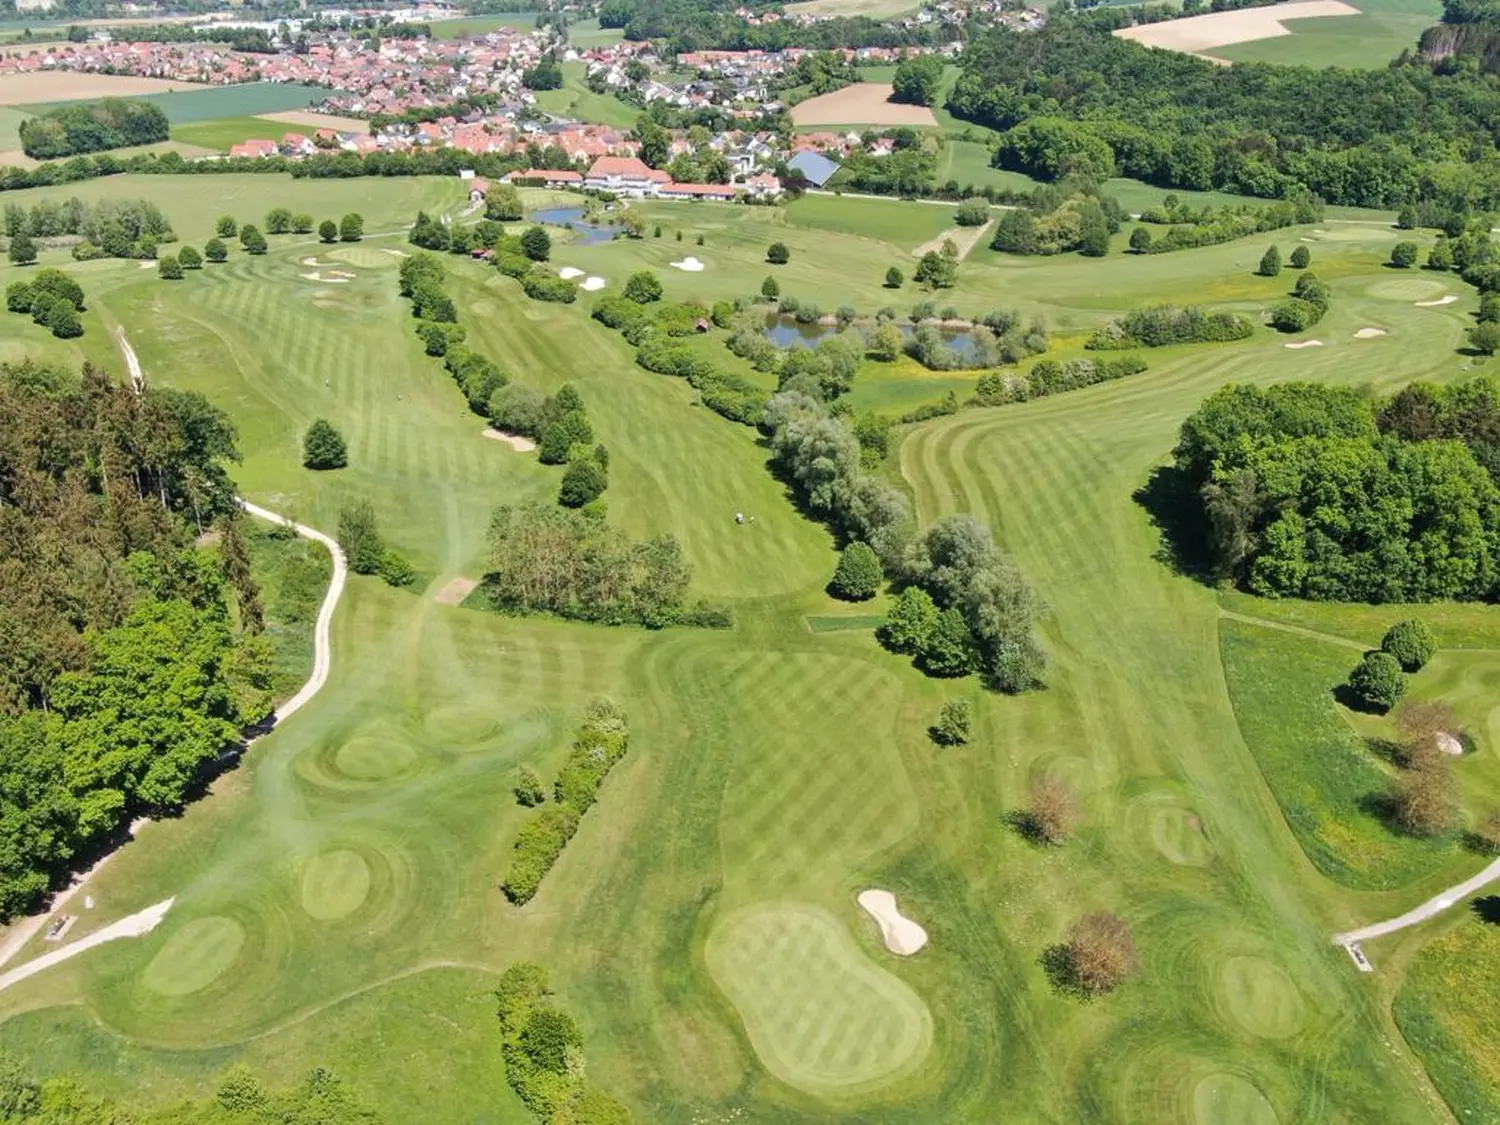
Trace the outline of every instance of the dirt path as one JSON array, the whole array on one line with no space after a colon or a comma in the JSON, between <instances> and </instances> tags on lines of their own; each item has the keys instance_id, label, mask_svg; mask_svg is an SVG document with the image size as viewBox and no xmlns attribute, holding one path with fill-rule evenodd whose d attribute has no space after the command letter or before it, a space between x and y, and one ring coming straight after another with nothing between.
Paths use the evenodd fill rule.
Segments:
<instances>
[{"instance_id":1,"label":"dirt path","mask_svg":"<svg viewBox=\"0 0 1500 1125\"><path fill-rule=\"evenodd\" d=\"M175 899L169 898L146 909L112 923L93 933L55 951L34 959L14 969L0 975L0 992L50 967L104 943L124 938L141 936L154 930L170 909Z\"/></svg>"},{"instance_id":2,"label":"dirt path","mask_svg":"<svg viewBox=\"0 0 1500 1125\"><path fill-rule=\"evenodd\" d=\"M1332 936L1334 943L1343 946L1363 971L1372 971L1373 967L1360 949L1361 943L1419 924L1435 916L1500 878L1500 859L1497 859L1470 878L1446 889L1420 905L1394 918Z\"/></svg>"},{"instance_id":3,"label":"dirt path","mask_svg":"<svg viewBox=\"0 0 1500 1125\"><path fill-rule=\"evenodd\" d=\"M1323 632L1307 627L1269 620L1220 608L1220 617L1250 625L1292 633L1363 652L1367 651L1372 647L1356 640Z\"/></svg>"},{"instance_id":4,"label":"dirt path","mask_svg":"<svg viewBox=\"0 0 1500 1125\"><path fill-rule=\"evenodd\" d=\"M945 241L952 239L958 251L957 260L963 261L990 230L993 224L992 220L976 227L954 227L946 230L911 251L912 257L919 258L930 252L940 252Z\"/></svg>"}]
</instances>

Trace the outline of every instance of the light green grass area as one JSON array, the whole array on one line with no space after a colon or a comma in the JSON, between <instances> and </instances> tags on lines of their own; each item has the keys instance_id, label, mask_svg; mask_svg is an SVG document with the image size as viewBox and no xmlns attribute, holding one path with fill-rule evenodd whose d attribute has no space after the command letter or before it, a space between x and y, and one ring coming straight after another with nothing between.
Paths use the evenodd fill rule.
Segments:
<instances>
[{"instance_id":1,"label":"light green grass area","mask_svg":"<svg viewBox=\"0 0 1500 1125\"><path fill-rule=\"evenodd\" d=\"M785 210L788 224L847 234L861 235L898 244L918 245L956 225L954 215L956 205L909 203L891 199L848 198L821 194L808 194L787 206Z\"/></svg>"},{"instance_id":2,"label":"light green grass area","mask_svg":"<svg viewBox=\"0 0 1500 1125\"><path fill-rule=\"evenodd\" d=\"M195 86L184 83L184 89L155 94L132 96L129 100L148 103L160 107L173 126L225 118L250 117L257 114L303 109L327 97L329 90L319 87L264 82L229 86ZM31 114L37 114L59 106L77 104L71 101L29 105L17 107Z\"/></svg>"},{"instance_id":3,"label":"light green grass area","mask_svg":"<svg viewBox=\"0 0 1500 1125\"><path fill-rule=\"evenodd\" d=\"M1383 993L1355 971L1328 934L1406 908L1479 861L1458 851L1391 846L1418 885L1370 896L1318 874L1267 785L1276 765L1242 737L1220 652L1220 597L1158 562L1159 536L1135 494L1168 455L1182 418L1225 381L1452 379L1469 369L1456 351L1476 299L1456 278L1394 278L1379 266L1394 237L1378 223L1279 231L1284 248L1306 236L1335 294L1316 350L1291 352L1268 329L1239 345L1164 349L1141 376L1016 406L963 412L905 431L885 471L904 484L922 521L966 511L988 522L1047 604L1048 689L1013 698L923 676L870 636L880 605L843 606L824 592L837 560L833 538L795 510L756 433L703 409L684 381L643 371L621 337L589 319L590 296L571 306L528 302L516 283L475 262L447 260L467 343L537 388L575 384L610 458L607 518L636 536L671 532L694 567L694 591L733 603L734 630L611 629L451 608L431 596L453 576L481 577L492 506L554 498L561 473L489 439L439 362L424 356L396 282L399 225L462 203L457 179L295 181L283 176L130 177L13 194L14 199L147 195L197 244L224 211L252 219L279 205L323 216L361 210L373 237L333 250L293 235L172 284L128 261L69 265L90 303L81 340L59 343L18 316L7 320L0 360L28 353L122 369L109 331L124 325L151 382L204 391L240 429L239 487L251 500L332 531L342 504L371 499L386 537L433 581L404 592L355 576L334 621L330 682L182 816L149 825L94 878L79 935L171 895L176 904L154 933L100 947L0 993L0 1043L40 1069L78 1073L100 1091L157 1103L192 1094L239 1060L281 1083L323 1063L353 1082L389 1120L515 1125L532 1120L504 1085L492 993L499 971L521 957L543 961L586 1036L590 1080L627 1102L638 1121L914 1125L1070 1121L1196 1125L1443 1120L1390 1024ZM767 275L822 307L907 308L926 294L881 284L948 208L884 202L804 224L773 208L650 203L642 211L666 236L582 247L560 238L551 258L621 284L637 268L655 269L672 299L744 297ZM969 260L940 301L972 313L1007 306L1046 316L1064 356L1096 325L1148 299L1258 310L1291 286L1252 275L1266 238L1170 256ZM604 692L630 714L632 745L535 900L518 910L496 891L523 815L510 794L522 764L551 779L587 699ZM1111 997L1084 1004L1051 988L1041 957L1083 912L1117 910L1134 928L1143 971ZM1037 849L1007 824L1042 771L1064 778L1079 796L1084 823L1065 848ZM1413 691L1451 693L1489 748L1484 706L1500 679L1479 650L1442 652ZM852 401L893 410L967 381L895 365L861 370ZM853 898L867 887L888 888L931 938L915 958L893 958ZM318 474L300 468L300 436L322 416L349 442L349 468ZM1257 626L1238 626L1291 644L1325 681L1359 650ZM973 700L973 741L940 750L926 733L944 700ZM1305 759L1320 747L1326 715L1277 716ZM1484 748L1458 766L1470 816L1489 786ZM343 286L304 280L307 255L338 260L357 276ZM1447 307L1417 308L1412 279L1462 295ZM785 267L763 262L773 240L792 250ZM671 268L688 253L707 264L701 273Z\"/></svg>"},{"instance_id":4,"label":"light green grass area","mask_svg":"<svg viewBox=\"0 0 1500 1125\"><path fill-rule=\"evenodd\" d=\"M1357 0L1358 15L1287 20L1284 24L1292 34L1214 48L1206 53L1234 62L1260 62L1317 67L1338 66L1357 69L1382 69L1405 49L1415 50L1421 32L1442 19L1442 5L1434 0Z\"/></svg>"},{"instance_id":5,"label":"light green grass area","mask_svg":"<svg viewBox=\"0 0 1500 1125\"><path fill-rule=\"evenodd\" d=\"M605 29L600 27L596 17L572 22L568 28L568 39L570 43L579 48L583 49L614 44L623 40L623 31L619 29Z\"/></svg>"},{"instance_id":6,"label":"light green grass area","mask_svg":"<svg viewBox=\"0 0 1500 1125\"><path fill-rule=\"evenodd\" d=\"M582 63L563 63L564 86L557 90L538 91L535 95L538 107L547 112L560 116L622 129L632 127L643 112L640 108L607 94L596 94L589 89L586 82L586 66Z\"/></svg>"},{"instance_id":7,"label":"light green grass area","mask_svg":"<svg viewBox=\"0 0 1500 1125\"><path fill-rule=\"evenodd\" d=\"M0 107L0 152L19 150L21 146L19 131L21 123L26 120L29 115L21 110Z\"/></svg>"},{"instance_id":8,"label":"light green grass area","mask_svg":"<svg viewBox=\"0 0 1500 1125\"><path fill-rule=\"evenodd\" d=\"M198 146L217 152L225 152L234 145L253 139L279 141L289 132L312 137L317 127L285 122L277 122L254 116L238 116L173 125L170 131L171 138L177 142Z\"/></svg>"},{"instance_id":9,"label":"light green grass area","mask_svg":"<svg viewBox=\"0 0 1500 1125\"><path fill-rule=\"evenodd\" d=\"M521 30L535 27L538 15L537 11L523 11L434 21L430 22L432 37L439 40L482 35L503 28Z\"/></svg>"}]
</instances>

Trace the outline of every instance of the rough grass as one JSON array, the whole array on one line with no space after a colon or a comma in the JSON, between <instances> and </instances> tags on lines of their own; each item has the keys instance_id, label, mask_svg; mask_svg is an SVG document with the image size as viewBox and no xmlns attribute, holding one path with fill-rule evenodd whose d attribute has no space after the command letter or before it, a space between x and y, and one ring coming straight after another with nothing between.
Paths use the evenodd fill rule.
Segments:
<instances>
[{"instance_id":1,"label":"rough grass","mask_svg":"<svg viewBox=\"0 0 1500 1125\"><path fill-rule=\"evenodd\" d=\"M1470 300L1427 310L1380 290L1387 228L1337 227L1314 250L1336 293L1321 353L1288 353L1269 331L1235 347L1166 350L1142 376L1016 407L964 412L911 430L893 460L923 519L969 511L990 523L1049 605L1049 689L1015 699L924 678L860 629L813 633L807 619L846 613L822 592L836 562L831 537L801 517L768 472L755 434L698 408L683 382L637 369L625 344L575 306L539 305L484 267L455 262L453 289L473 342L521 379L549 389L575 381L611 454L609 518L637 535L670 531L683 542L702 592L735 599L735 630L611 630L474 612L355 577L334 624L335 670L322 696L269 737L183 817L151 825L97 877L88 928L175 894L178 905L152 936L102 947L0 994L0 1042L31 1061L152 1102L181 1098L239 1059L282 1081L324 1062L356 1082L391 1119L518 1124L529 1119L503 1085L490 989L506 963L542 959L588 1036L591 1079L627 1101L641 1121L990 1123L1001 1104L1020 1122L1236 1120L1202 1115L1231 1104L1241 1120L1432 1121L1428 1098L1382 1043L1387 1015L1327 936L1373 910L1308 864L1241 736L1221 670L1218 598L1157 562L1158 536L1134 495L1199 400L1227 380L1451 378ZM63 344L13 317L0 356L34 353L119 366L107 329L125 323L151 380L204 391L234 416L245 454L236 481L256 501L329 529L349 499L371 498L388 538L440 585L484 570L484 524L494 503L554 496L559 474L486 439L440 364L422 355L390 268L352 262L350 285L321 287L298 278L311 243L291 237L170 286L129 262L78 266L89 300L83 339ZM889 1086L833 1096L788 1085L772 1063L812 1043L804 1026L761 1020L756 1031L710 964L720 921L789 901L837 920L868 964L899 980L932 1016L932 1046ZM733 297L758 286L768 242L791 246L782 287L825 306L908 306L922 294L880 287L911 237L893 224L884 239L790 224L772 208L648 206L668 237L561 251L554 257L619 283L636 267L657 269L671 297ZM1275 289L1250 276L1264 239L1158 258L967 261L949 298L964 311L1011 306L1045 314L1063 342L1142 300L1212 296L1253 309ZM534 902L516 910L494 890L522 814L508 793L523 763L549 777L588 697L612 695L631 715L632 751ZM144 194L159 201L184 236L200 243L221 211L256 217L277 204L327 215L358 208L380 230L462 199L457 180L294 182L282 177L158 177L17 195ZM1143 972L1110 999L1085 1005L1053 991L1039 959L1081 912L1116 909L1134 926ZM173 998L143 986L148 966L192 923L227 917L245 932L231 963L194 993ZM1006 824L1040 771L1063 776L1081 798L1085 825L1066 848L1037 850ZM866 886L889 888L933 936L918 958L889 959L852 896ZM298 467L302 430L322 415L349 440L350 467L316 475ZM975 699L975 741L938 751L925 733L944 699ZM1478 707L1487 692L1481 671L1434 664L1432 684L1451 674ZM364 869L369 887L335 902L328 886ZM895 214L947 222L946 209L912 204ZM709 265L691 276L666 266L687 251ZM1360 323L1390 327L1389 337L1354 343Z\"/></svg>"},{"instance_id":2,"label":"rough grass","mask_svg":"<svg viewBox=\"0 0 1500 1125\"><path fill-rule=\"evenodd\" d=\"M640 108L607 94L596 94L588 88L586 81L586 66L582 63L563 63L562 67L564 79L564 86L558 90L537 91L535 95L538 106L546 112L621 129L631 128L642 113Z\"/></svg>"}]
</instances>

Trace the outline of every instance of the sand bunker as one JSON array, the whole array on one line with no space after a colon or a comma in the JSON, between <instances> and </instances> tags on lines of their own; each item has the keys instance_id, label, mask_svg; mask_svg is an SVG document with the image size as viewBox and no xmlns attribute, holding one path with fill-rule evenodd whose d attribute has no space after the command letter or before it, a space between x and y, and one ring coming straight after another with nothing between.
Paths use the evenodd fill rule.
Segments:
<instances>
[{"instance_id":1,"label":"sand bunker","mask_svg":"<svg viewBox=\"0 0 1500 1125\"><path fill-rule=\"evenodd\" d=\"M434 600L442 604L456 606L461 604L464 600L478 585L477 581L462 577L456 577L443 586L434 596Z\"/></svg>"},{"instance_id":2,"label":"sand bunker","mask_svg":"<svg viewBox=\"0 0 1500 1125\"><path fill-rule=\"evenodd\" d=\"M150 261L144 261L140 262L138 268L143 269L149 269L154 268L158 265L154 259Z\"/></svg>"},{"instance_id":3,"label":"sand bunker","mask_svg":"<svg viewBox=\"0 0 1500 1125\"><path fill-rule=\"evenodd\" d=\"M675 261L670 263L673 268L689 272L700 272L705 268L704 264L693 256L690 256L680 261Z\"/></svg>"},{"instance_id":4,"label":"sand bunker","mask_svg":"<svg viewBox=\"0 0 1500 1125\"><path fill-rule=\"evenodd\" d=\"M1309 340L1305 341L1288 343L1284 345L1286 348L1295 350L1312 347L1320 347L1324 346L1322 341L1318 340Z\"/></svg>"},{"instance_id":5,"label":"sand bunker","mask_svg":"<svg viewBox=\"0 0 1500 1125\"><path fill-rule=\"evenodd\" d=\"M354 279L358 275L346 271L338 270L332 270L328 273L330 278L348 280Z\"/></svg>"},{"instance_id":6,"label":"sand bunker","mask_svg":"<svg viewBox=\"0 0 1500 1125\"><path fill-rule=\"evenodd\" d=\"M301 258L301 264L308 267L317 268L323 268L333 265L334 263L321 261L316 256Z\"/></svg>"},{"instance_id":7,"label":"sand bunker","mask_svg":"<svg viewBox=\"0 0 1500 1125\"><path fill-rule=\"evenodd\" d=\"M1452 756L1461 756L1465 750L1459 739L1449 732L1441 731L1436 736L1436 744L1439 751Z\"/></svg>"},{"instance_id":8,"label":"sand bunker","mask_svg":"<svg viewBox=\"0 0 1500 1125\"><path fill-rule=\"evenodd\" d=\"M921 950L928 941L928 934L923 927L900 913L895 896L891 892L879 889L868 889L857 895L857 903L878 922L887 950L901 956L910 956Z\"/></svg>"},{"instance_id":9,"label":"sand bunker","mask_svg":"<svg viewBox=\"0 0 1500 1125\"><path fill-rule=\"evenodd\" d=\"M321 283L343 284L348 282L350 275L340 276L325 276L318 272L300 273L301 278Z\"/></svg>"},{"instance_id":10,"label":"sand bunker","mask_svg":"<svg viewBox=\"0 0 1500 1125\"><path fill-rule=\"evenodd\" d=\"M1357 330L1354 334L1355 339L1369 339L1387 335L1386 330L1373 327L1364 327Z\"/></svg>"},{"instance_id":11,"label":"sand bunker","mask_svg":"<svg viewBox=\"0 0 1500 1125\"><path fill-rule=\"evenodd\" d=\"M406 252L402 251L398 249L382 248L382 252L386 254L401 257L407 256Z\"/></svg>"},{"instance_id":12,"label":"sand bunker","mask_svg":"<svg viewBox=\"0 0 1500 1125\"><path fill-rule=\"evenodd\" d=\"M596 291L604 288L608 284L604 278L596 276L591 276L579 284L580 288L586 291Z\"/></svg>"},{"instance_id":13,"label":"sand bunker","mask_svg":"<svg viewBox=\"0 0 1500 1125\"><path fill-rule=\"evenodd\" d=\"M1450 294L1437 299L1414 302L1417 307L1433 307L1446 305L1454 302L1459 299L1456 295Z\"/></svg>"},{"instance_id":14,"label":"sand bunker","mask_svg":"<svg viewBox=\"0 0 1500 1125\"><path fill-rule=\"evenodd\" d=\"M585 271L574 267L569 266L558 269L558 276L566 280L571 280L585 275Z\"/></svg>"},{"instance_id":15,"label":"sand bunker","mask_svg":"<svg viewBox=\"0 0 1500 1125\"><path fill-rule=\"evenodd\" d=\"M483 432L483 436L492 440L500 441L509 445L518 452L531 452L536 450L536 444L530 439L520 435L508 434L493 428L486 428Z\"/></svg>"}]
</instances>

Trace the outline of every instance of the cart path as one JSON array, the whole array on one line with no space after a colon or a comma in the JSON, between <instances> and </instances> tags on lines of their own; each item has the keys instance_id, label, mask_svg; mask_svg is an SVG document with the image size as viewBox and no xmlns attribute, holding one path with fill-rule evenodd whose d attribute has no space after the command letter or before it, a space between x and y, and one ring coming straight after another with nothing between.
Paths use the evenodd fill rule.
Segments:
<instances>
[{"instance_id":1,"label":"cart path","mask_svg":"<svg viewBox=\"0 0 1500 1125\"><path fill-rule=\"evenodd\" d=\"M154 930L170 909L175 899L171 898L114 922L91 934L0 975L0 992L58 963L65 961L98 945L124 938L141 936Z\"/></svg>"},{"instance_id":2,"label":"cart path","mask_svg":"<svg viewBox=\"0 0 1500 1125\"><path fill-rule=\"evenodd\" d=\"M1333 935L1334 943L1346 947L1364 971L1367 963L1358 949L1361 943L1419 924L1442 912L1500 878L1500 859L1497 859L1470 878L1448 888L1416 907L1396 917L1353 930Z\"/></svg>"}]
</instances>

